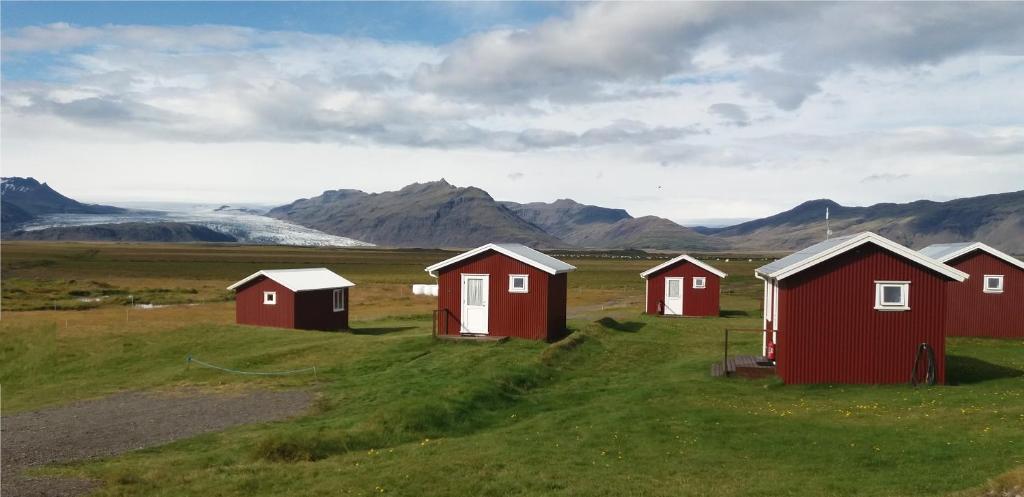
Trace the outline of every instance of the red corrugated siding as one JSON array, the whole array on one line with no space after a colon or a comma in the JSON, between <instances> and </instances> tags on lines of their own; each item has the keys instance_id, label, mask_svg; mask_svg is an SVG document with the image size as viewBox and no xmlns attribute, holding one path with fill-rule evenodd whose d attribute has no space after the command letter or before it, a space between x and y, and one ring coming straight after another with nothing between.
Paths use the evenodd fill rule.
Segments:
<instances>
[{"instance_id":1,"label":"red corrugated siding","mask_svg":"<svg viewBox=\"0 0 1024 497\"><path fill-rule=\"evenodd\" d=\"M345 310L337 313L333 312L333 289L295 293L274 281L265 277L259 277L236 291L236 323L241 324L260 326L317 330L336 330L348 328L348 291L345 292ZM277 300L275 305L263 304L263 291L275 291Z\"/></svg>"},{"instance_id":2,"label":"red corrugated siding","mask_svg":"<svg viewBox=\"0 0 1024 497\"><path fill-rule=\"evenodd\" d=\"M333 307L333 289L299 292L295 294L295 316L296 328L315 330L340 330L348 328L348 295L352 288L343 291L343 299L345 300L344 311L334 312Z\"/></svg>"},{"instance_id":3,"label":"red corrugated siding","mask_svg":"<svg viewBox=\"0 0 1024 497\"><path fill-rule=\"evenodd\" d=\"M287 288L270 279L261 276L236 291L236 323L241 324L288 328L294 328L295 323L294 316L294 294ZM275 291L277 303L273 305L263 304L263 291Z\"/></svg>"},{"instance_id":4,"label":"red corrugated siding","mask_svg":"<svg viewBox=\"0 0 1024 497\"><path fill-rule=\"evenodd\" d=\"M944 326L946 289L952 281L873 245L866 245L781 281L779 298L777 372L786 383L901 383L909 381L916 347L923 342L930 344L936 352L938 382L945 382ZM874 306L875 280L910 281L909 311L895 312L875 311Z\"/></svg>"},{"instance_id":5,"label":"red corrugated siding","mask_svg":"<svg viewBox=\"0 0 1024 497\"><path fill-rule=\"evenodd\" d=\"M1024 271L983 251L974 251L949 262L950 265L971 275L966 281L951 285L948 295L947 323L948 322L947 335L954 336L992 337L1005 338L1024 338ZM983 293L983 277L987 274L1004 275L1004 293Z\"/></svg>"},{"instance_id":6,"label":"red corrugated siding","mask_svg":"<svg viewBox=\"0 0 1024 497\"><path fill-rule=\"evenodd\" d=\"M566 292L565 275L552 276L547 273L497 252L489 251L443 269L438 274L439 295L438 300L439 309L448 311L447 333L459 335L461 308L461 274L489 274L488 320L489 336L506 336L531 339L552 340L559 338L564 330ZM512 274L529 274L529 293L508 293L508 277ZM437 333L445 333L446 325L441 317ZM548 305L561 302L560 310Z\"/></svg>"},{"instance_id":7,"label":"red corrugated siding","mask_svg":"<svg viewBox=\"0 0 1024 497\"><path fill-rule=\"evenodd\" d=\"M665 277L684 277L683 292L683 316L718 316L720 311L720 278L712 273L687 261L683 260L648 277L646 313L651 314L659 314L659 303L664 299ZM706 277L706 289L692 289L692 279L695 275Z\"/></svg>"}]
</instances>

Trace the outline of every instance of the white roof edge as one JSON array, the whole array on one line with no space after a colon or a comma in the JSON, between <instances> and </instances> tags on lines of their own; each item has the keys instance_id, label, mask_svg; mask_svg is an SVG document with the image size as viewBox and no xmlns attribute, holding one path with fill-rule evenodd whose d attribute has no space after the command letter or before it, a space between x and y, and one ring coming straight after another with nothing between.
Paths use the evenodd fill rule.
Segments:
<instances>
[{"instance_id":1,"label":"white roof edge","mask_svg":"<svg viewBox=\"0 0 1024 497\"><path fill-rule=\"evenodd\" d=\"M640 275L642 279L647 279L648 276L677 263L685 260L721 278L725 278L727 274L686 254L682 254L648 270L641 273Z\"/></svg>"},{"instance_id":2,"label":"white roof edge","mask_svg":"<svg viewBox=\"0 0 1024 497\"><path fill-rule=\"evenodd\" d=\"M755 273L770 279L780 280L804 270L867 243L874 243L881 247L904 257L932 270L959 282L968 279L968 274L883 237L872 232L863 232L842 243L769 274L755 271Z\"/></svg>"},{"instance_id":3,"label":"white roof edge","mask_svg":"<svg viewBox=\"0 0 1024 497\"><path fill-rule=\"evenodd\" d=\"M529 265L537 268L552 275L571 272L576 269L576 267L563 262L566 268L554 268L534 260L512 251L506 249L499 244L489 243L445 260L430 266L425 269L431 276L436 277L438 270L463 260L470 258L487 251L492 250Z\"/></svg>"},{"instance_id":4,"label":"white roof edge","mask_svg":"<svg viewBox=\"0 0 1024 497\"><path fill-rule=\"evenodd\" d=\"M1024 262L982 242L975 242L961 249L946 255L936 260L944 263L976 250L981 250L1010 264L1020 268L1024 270Z\"/></svg>"},{"instance_id":5,"label":"white roof edge","mask_svg":"<svg viewBox=\"0 0 1024 497\"><path fill-rule=\"evenodd\" d=\"M356 286L354 283L326 268L322 267L318 268L303 268L280 270L260 270L227 287L226 290L233 290L249 282L258 277L263 276L276 282L294 292L307 291L334 288L347 288ZM321 270L329 272L335 276L340 280L337 285L325 286L317 288L299 288L288 284L273 276L274 271L304 271L306 270L312 271L315 270Z\"/></svg>"}]
</instances>

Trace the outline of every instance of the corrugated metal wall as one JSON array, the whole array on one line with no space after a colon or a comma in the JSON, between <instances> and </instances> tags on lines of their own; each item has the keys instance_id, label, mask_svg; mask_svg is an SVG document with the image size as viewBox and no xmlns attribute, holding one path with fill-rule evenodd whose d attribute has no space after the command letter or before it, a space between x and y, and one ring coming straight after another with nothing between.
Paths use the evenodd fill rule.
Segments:
<instances>
[{"instance_id":1,"label":"corrugated metal wall","mask_svg":"<svg viewBox=\"0 0 1024 497\"><path fill-rule=\"evenodd\" d=\"M274 281L262 276L236 290L236 322L240 324L289 328L293 328L295 324L294 317L294 293L290 290ZM273 305L263 304L263 291L275 291L277 303Z\"/></svg>"},{"instance_id":2,"label":"corrugated metal wall","mask_svg":"<svg viewBox=\"0 0 1024 497\"><path fill-rule=\"evenodd\" d=\"M953 281L870 244L856 249L781 281L779 299L777 372L786 383L900 383L909 381L916 348L922 341L930 344L936 352L938 382L945 382L945 323L946 289ZM910 281L909 311L878 311L874 309L876 280Z\"/></svg>"},{"instance_id":3,"label":"corrugated metal wall","mask_svg":"<svg viewBox=\"0 0 1024 497\"><path fill-rule=\"evenodd\" d=\"M461 274L489 274L488 322L489 336L506 336L531 339L549 339L549 331L555 332L550 339L556 339L563 330L553 330L548 327L558 323L558 315L562 316L562 328L564 328L564 314L565 290L564 275L559 279L531 266L494 251L489 251L443 269L438 276L439 291L438 296L439 309L448 311L447 332L456 335L460 333L461 297ZM529 274L529 293L509 293L508 288L510 274ZM553 309L549 312L549 295L551 291L561 292L561 298L551 297L562 302L561 310ZM437 333L444 333L446 328L441 317Z\"/></svg>"},{"instance_id":4,"label":"corrugated metal wall","mask_svg":"<svg viewBox=\"0 0 1024 497\"><path fill-rule=\"evenodd\" d=\"M295 296L295 327L300 329L321 330L340 330L348 328L348 295L352 288L343 289L343 298L345 302L344 311L334 312L333 289L298 292Z\"/></svg>"},{"instance_id":5,"label":"corrugated metal wall","mask_svg":"<svg viewBox=\"0 0 1024 497\"><path fill-rule=\"evenodd\" d=\"M665 277L684 277L683 288L683 316L718 316L720 311L720 278L713 274L687 261L683 260L648 277L646 313L651 314L659 314L659 303L664 300ZM706 289L693 289L692 280L693 276L701 276L706 277Z\"/></svg>"},{"instance_id":6,"label":"corrugated metal wall","mask_svg":"<svg viewBox=\"0 0 1024 497\"><path fill-rule=\"evenodd\" d=\"M948 299L947 332L949 336L993 337L1004 338L1024 338L1024 271L985 252L977 250L949 262L952 266L969 274L970 278L964 282L951 285ZM983 279L985 274L1004 275L1004 293L984 293Z\"/></svg>"}]
</instances>

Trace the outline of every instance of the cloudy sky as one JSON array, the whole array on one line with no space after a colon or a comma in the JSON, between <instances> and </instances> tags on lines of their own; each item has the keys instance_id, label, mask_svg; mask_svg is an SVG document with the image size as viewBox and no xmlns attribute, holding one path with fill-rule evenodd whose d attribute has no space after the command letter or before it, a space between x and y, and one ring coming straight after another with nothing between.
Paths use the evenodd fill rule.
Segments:
<instances>
[{"instance_id":1,"label":"cloudy sky","mask_svg":"<svg viewBox=\"0 0 1024 497\"><path fill-rule=\"evenodd\" d=\"M684 221L758 217L786 209L804 200L827 197L849 205L928 198L938 200L1023 189L1024 180L1024 3L413 3L211 3L2 3L2 120L0 154L4 176L35 176L72 196L93 201L177 201L282 203L338 187L380 192L442 177L459 186L476 185L502 200L550 201L561 197Z\"/></svg>"}]
</instances>

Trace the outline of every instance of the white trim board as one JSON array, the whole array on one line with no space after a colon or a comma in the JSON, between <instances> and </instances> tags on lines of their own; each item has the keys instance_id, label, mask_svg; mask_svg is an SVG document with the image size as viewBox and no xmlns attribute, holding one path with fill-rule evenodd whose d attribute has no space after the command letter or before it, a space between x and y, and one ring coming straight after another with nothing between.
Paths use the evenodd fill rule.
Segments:
<instances>
[{"instance_id":1,"label":"white trim board","mask_svg":"<svg viewBox=\"0 0 1024 497\"><path fill-rule=\"evenodd\" d=\"M763 266L755 270L755 274L769 279L780 280L798 273L804 270L861 246L870 243L956 281L961 282L967 279L969 275L943 263L871 232L865 232L856 235L848 236L840 242L796 260L792 263L767 273L763 269L769 266Z\"/></svg>"},{"instance_id":2,"label":"white trim board","mask_svg":"<svg viewBox=\"0 0 1024 497\"><path fill-rule=\"evenodd\" d=\"M727 274L686 254L683 254L639 274L644 279L655 273L673 265L679 262L685 261L693 264L721 278L725 278Z\"/></svg>"},{"instance_id":3,"label":"white trim board","mask_svg":"<svg viewBox=\"0 0 1024 497\"><path fill-rule=\"evenodd\" d=\"M488 251L492 250L553 275L570 272L576 269L576 267L521 244L500 244L490 243L427 267L425 271L434 277L438 276L437 271L446 267Z\"/></svg>"},{"instance_id":4,"label":"white trim board","mask_svg":"<svg viewBox=\"0 0 1024 497\"><path fill-rule=\"evenodd\" d=\"M1014 266L1024 270L1024 262L999 250L981 242L973 242L959 249L940 256L935 259L940 262L944 263L960 257L976 250L985 252ZM938 245L932 245L921 250L921 252L925 252L937 246Z\"/></svg>"}]
</instances>

